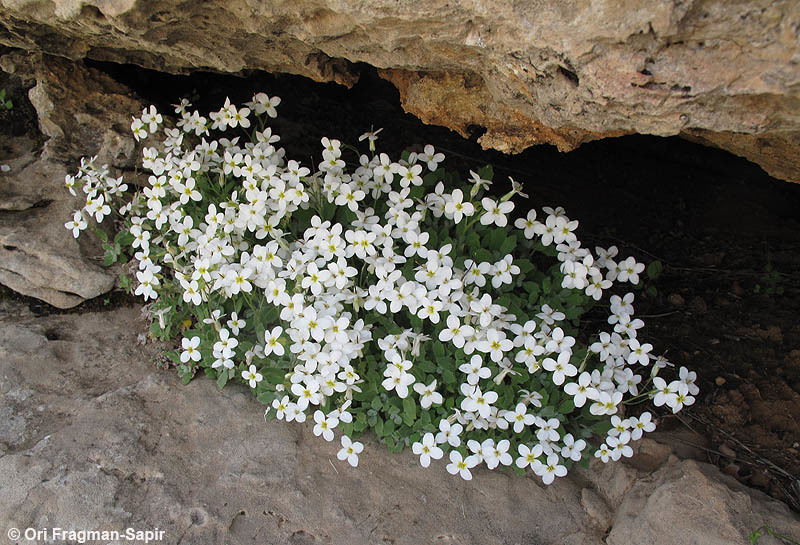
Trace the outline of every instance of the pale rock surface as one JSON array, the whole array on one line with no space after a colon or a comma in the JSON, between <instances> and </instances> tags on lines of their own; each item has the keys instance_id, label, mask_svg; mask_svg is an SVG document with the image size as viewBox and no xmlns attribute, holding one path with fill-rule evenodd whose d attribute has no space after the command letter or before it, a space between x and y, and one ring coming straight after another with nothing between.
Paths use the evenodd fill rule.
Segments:
<instances>
[{"instance_id":1,"label":"pale rock surface","mask_svg":"<svg viewBox=\"0 0 800 545\"><path fill-rule=\"evenodd\" d=\"M43 145L23 138L10 141L10 156L2 159L11 169L0 176L0 282L23 295L35 297L59 308L69 308L107 292L114 286L115 273L100 266L102 251L88 228L77 242L64 225L83 204L81 195L73 198L64 186L65 175L77 172L80 157L98 155L98 165L107 164L124 169L132 168L137 157L135 142L130 133L130 114L141 108L139 101L130 97L126 89L99 72L60 58L23 55L19 52L1 57L0 66L34 85L28 94L37 113L41 132L46 138Z\"/></svg>"},{"instance_id":2,"label":"pale rock surface","mask_svg":"<svg viewBox=\"0 0 800 545\"><path fill-rule=\"evenodd\" d=\"M71 62L57 56L37 55L17 51L0 57L0 68L34 85L27 94L36 111L40 131L46 138L40 159L77 164L82 157L98 156L98 165L107 164L117 168L133 169L138 158L136 144L130 129L132 116L138 114L144 106L128 89L100 71L86 67L81 63Z\"/></svg>"},{"instance_id":3,"label":"pale rock surface","mask_svg":"<svg viewBox=\"0 0 800 545\"><path fill-rule=\"evenodd\" d=\"M6 160L11 170L0 174L0 282L19 293L40 299L58 308L68 308L107 292L114 286L115 278L109 271L100 267L97 259L90 259L102 251L92 244L82 246L63 225L71 219L73 211L81 205L77 198L73 198L62 185L68 171L63 164L47 160L39 160L39 153L31 149L32 142L16 138L14 144L15 157Z\"/></svg>"},{"instance_id":4,"label":"pale rock surface","mask_svg":"<svg viewBox=\"0 0 800 545\"><path fill-rule=\"evenodd\" d=\"M620 481L603 490L578 471L546 488L534 477L521 478L508 471L477 470L471 483L448 475L441 460L424 470L410 452L390 454L369 436L357 469L335 459L338 446L313 436L310 425L262 420L263 407L242 386L229 386L220 394L212 380L200 378L182 387L174 371L156 368L160 345L137 345L138 334L146 329L137 307L109 312L35 317L18 304L0 303L0 394L3 400L0 421L0 528L60 527L94 529L163 529L166 544L365 544L388 543L601 545L612 521L609 544L727 543L745 545L748 524L760 524L763 517L778 531L800 536L800 524L785 506L728 480L706 464L672 460L650 475L621 464L606 465L597 480ZM700 517L691 518L687 496L702 502ZM663 513L668 524L650 521Z\"/></svg>"},{"instance_id":5,"label":"pale rock surface","mask_svg":"<svg viewBox=\"0 0 800 545\"><path fill-rule=\"evenodd\" d=\"M534 144L551 143L566 152L589 140L631 133L686 136L749 157L779 179L800 180L800 5L795 0L622 0L484 0L415 2L391 0L284 0L256 3L245 0L198 2L123 0L0 0L0 44L77 59L86 58L136 64L161 71L186 72L202 69L233 73L252 69L299 74L319 80L353 85L362 62L377 68L398 87L405 108L427 122L444 125L466 135L479 128L486 129L480 140L484 146L514 153Z\"/></svg>"},{"instance_id":6,"label":"pale rock surface","mask_svg":"<svg viewBox=\"0 0 800 545\"><path fill-rule=\"evenodd\" d=\"M757 491L749 489L731 477L721 474L715 467L692 460L682 460L672 456L663 467L633 485L618 508L612 529L606 541L608 545L655 545L666 543L685 545L726 545L743 542L742 537L766 524L777 532L791 537L800 535L800 523L785 505ZM765 535L758 541L759 545L778 545L781 541Z\"/></svg>"}]
</instances>

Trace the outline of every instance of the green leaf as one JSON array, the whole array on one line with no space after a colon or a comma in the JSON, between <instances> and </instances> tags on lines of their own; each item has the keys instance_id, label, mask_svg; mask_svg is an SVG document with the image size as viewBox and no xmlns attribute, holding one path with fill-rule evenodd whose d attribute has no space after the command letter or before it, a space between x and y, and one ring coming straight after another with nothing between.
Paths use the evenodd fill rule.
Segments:
<instances>
[{"instance_id":1,"label":"green leaf","mask_svg":"<svg viewBox=\"0 0 800 545\"><path fill-rule=\"evenodd\" d=\"M514 261L514 264L520 268L520 274L523 278L527 276L527 274L535 268L532 262L526 259L519 259Z\"/></svg>"},{"instance_id":2,"label":"green leaf","mask_svg":"<svg viewBox=\"0 0 800 545\"><path fill-rule=\"evenodd\" d=\"M372 408L377 411L381 409L382 405L381 398L377 396L372 399L372 400L370 404L371 408Z\"/></svg>"},{"instance_id":3,"label":"green leaf","mask_svg":"<svg viewBox=\"0 0 800 545\"><path fill-rule=\"evenodd\" d=\"M108 249L105 253L103 265L107 267L111 265L117 261L118 254L111 249Z\"/></svg>"},{"instance_id":4,"label":"green leaf","mask_svg":"<svg viewBox=\"0 0 800 545\"><path fill-rule=\"evenodd\" d=\"M403 419L407 426L413 426L416 419L416 404L414 400L410 397L406 397L403 401Z\"/></svg>"},{"instance_id":5,"label":"green leaf","mask_svg":"<svg viewBox=\"0 0 800 545\"><path fill-rule=\"evenodd\" d=\"M183 362L180 361L180 356L178 352L176 351L170 351L164 354L167 357L176 364L179 365ZM187 368L188 366L183 365Z\"/></svg>"},{"instance_id":6,"label":"green leaf","mask_svg":"<svg viewBox=\"0 0 800 545\"><path fill-rule=\"evenodd\" d=\"M484 248L479 248L474 251L474 259L477 263L484 262L492 262L493 258L492 254Z\"/></svg>"},{"instance_id":7,"label":"green leaf","mask_svg":"<svg viewBox=\"0 0 800 545\"><path fill-rule=\"evenodd\" d=\"M493 251L499 251L505 241L507 237L505 230L501 229L492 229L484 238L485 243L485 247Z\"/></svg>"},{"instance_id":8,"label":"green leaf","mask_svg":"<svg viewBox=\"0 0 800 545\"><path fill-rule=\"evenodd\" d=\"M119 246L130 246L134 240L134 236L128 231L121 231L114 237L114 242Z\"/></svg>"},{"instance_id":9,"label":"green leaf","mask_svg":"<svg viewBox=\"0 0 800 545\"><path fill-rule=\"evenodd\" d=\"M280 311L278 308L273 305L269 304L266 308L264 308L261 314L261 319L263 324L265 328L275 323L279 317Z\"/></svg>"},{"instance_id":10,"label":"green leaf","mask_svg":"<svg viewBox=\"0 0 800 545\"><path fill-rule=\"evenodd\" d=\"M193 376L191 368L188 365L182 364L177 367L178 374L181 379L182 384L186 385L190 382Z\"/></svg>"},{"instance_id":11,"label":"green leaf","mask_svg":"<svg viewBox=\"0 0 800 545\"><path fill-rule=\"evenodd\" d=\"M351 422L349 423L343 423L339 425L340 430L343 435L352 436L353 434L354 429L355 425Z\"/></svg>"},{"instance_id":12,"label":"green leaf","mask_svg":"<svg viewBox=\"0 0 800 545\"><path fill-rule=\"evenodd\" d=\"M591 426L591 430L595 433L599 435L605 435L610 430L612 426L609 420L603 420L598 422Z\"/></svg>"},{"instance_id":13,"label":"green leaf","mask_svg":"<svg viewBox=\"0 0 800 545\"><path fill-rule=\"evenodd\" d=\"M217 378L217 385L219 390L222 390L228 381L228 375L227 370L222 370L224 371L220 372Z\"/></svg>"},{"instance_id":14,"label":"green leaf","mask_svg":"<svg viewBox=\"0 0 800 545\"><path fill-rule=\"evenodd\" d=\"M442 343L436 340L433 344L433 352L435 356L439 357L443 357L445 354L445 349Z\"/></svg>"},{"instance_id":15,"label":"green leaf","mask_svg":"<svg viewBox=\"0 0 800 545\"><path fill-rule=\"evenodd\" d=\"M472 231L467 235L466 242L467 247L472 250L476 250L481 247L480 238L476 232Z\"/></svg>"},{"instance_id":16,"label":"green leaf","mask_svg":"<svg viewBox=\"0 0 800 545\"><path fill-rule=\"evenodd\" d=\"M652 262L648 265L646 269L649 280L655 280L660 276L663 271L663 264L658 260Z\"/></svg>"},{"instance_id":17,"label":"green leaf","mask_svg":"<svg viewBox=\"0 0 800 545\"><path fill-rule=\"evenodd\" d=\"M271 384L282 384L285 378L286 373L286 369L274 367L258 370L263 376L266 381Z\"/></svg>"},{"instance_id":18,"label":"green leaf","mask_svg":"<svg viewBox=\"0 0 800 545\"><path fill-rule=\"evenodd\" d=\"M516 236L514 235L505 238L500 246L500 251L501 255L505 256L505 255L510 253L516 248L517 240Z\"/></svg>"},{"instance_id":19,"label":"green leaf","mask_svg":"<svg viewBox=\"0 0 800 545\"><path fill-rule=\"evenodd\" d=\"M558 407L557 412L564 415L572 413L574 411L575 407L573 399L567 399L561 403Z\"/></svg>"},{"instance_id":20,"label":"green leaf","mask_svg":"<svg viewBox=\"0 0 800 545\"><path fill-rule=\"evenodd\" d=\"M492 181L494 176L493 168L491 164L481 167L477 172L482 179Z\"/></svg>"},{"instance_id":21,"label":"green leaf","mask_svg":"<svg viewBox=\"0 0 800 545\"><path fill-rule=\"evenodd\" d=\"M422 186L414 186L409 193L409 198L414 199L414 200L422 198L426 189Z\"/></svg>"},{"instance_id":22,"label":"green leaf","mask_svg":"<svg viewBox=\"0 0 800 545\"><path fill-rule=\"evenodd\" d=\"M531 306L535 304L539 297L541 287L538 283L532 282L524 282L523 287L528 293L528 302Z\"/></svg>"},{"instance_id":23,"label":"green leaf","mask_svg":"<svg viewBox=\"0 0 800 545\"><path fill-rule=\"evenodd\" d=\"M355 431L360 433L366 429L368 424L366 415L364 413L360 413L355 419L353 429Z\"/></svg>"},{"instance_id":24,"label":"green leaf","mask_svg":"<svg viewBox=\"0 0 800 545\"><path fill-rule=\"evenodd\" d=\"M263 404L267 405L271 405L272 401L276 398L277 392L271 391L261 391L257 396L257 400Z\"/></svg>"},{"instance_id":25,"label":"green leaf","mask_svg":"<svg viewBox=\"0 0 800 545\"><path fill-rule=\"evenodd\" d=\"M436 172L430 172L423 177L423 187L430 187L436 184L440 179Z\"/></svg>"}]
</instances>

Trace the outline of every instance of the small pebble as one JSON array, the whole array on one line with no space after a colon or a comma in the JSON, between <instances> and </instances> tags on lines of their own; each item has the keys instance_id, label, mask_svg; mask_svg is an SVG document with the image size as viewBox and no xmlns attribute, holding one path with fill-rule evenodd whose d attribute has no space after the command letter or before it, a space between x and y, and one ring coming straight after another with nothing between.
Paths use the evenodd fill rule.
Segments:
<instances>
[{"instance_id":1,"label":"small pebble","mask_svg":"<svg viewBox=\"0 0 800 545\"><path fill-rule=\"evenodd\" d=\"M673 293L668 296L668 302L673 305L676 306L680 306L684 305L685 301L683 297L677 293Z\"/></svg>"}]
</instances>

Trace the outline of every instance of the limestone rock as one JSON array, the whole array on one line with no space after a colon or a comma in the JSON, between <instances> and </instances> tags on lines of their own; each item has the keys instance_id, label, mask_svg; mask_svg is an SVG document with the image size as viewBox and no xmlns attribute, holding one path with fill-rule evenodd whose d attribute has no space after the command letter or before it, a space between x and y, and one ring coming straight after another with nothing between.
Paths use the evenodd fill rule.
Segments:
<instances>
[{"instance_id":1,"label":"limestone rock","mask_svg":"<svg viewBox=\"0 0 800 545\"><path fill-rule=\"evenodd\" d=\"M0 60L0 66L5 71L35 84L28 94L38 117L39 127L46 140L41 158L77 164L81 157L98 155L98 164L108 164L117 168L133 169L137 158L135 141L130 130L131 117L143 108L142 102L133 97L128 89L101 72L61 58L45 55L26 55L19 51L3 56Z\"/></svg>"},{"instance_id":2,"label":"limestone rock","mask_svg":"<svg viewBox=\"0 0 800 545\"><path fill-rule=\"evenodd\" d=\"M114 286L115 274L98 266L102 250L90 241L92 234L84 231L79 243L63 225L83 203L70 195L64 186L65 175L77 171L80 157L98 155L98 164L106 163L123 169L132 168L137 158L135 142L129 131L131 113L141 108L140 102L130 96L126 89L101 73L60 58L12 53L0 59L1 67L35 86L28 93L37 114L41 131L47 139L40 149L35 142L20 138L9 143L11 156L2 159L11 169L0 176L0 282L21 294L37 298L59 308L68 308L109 291Z\"/></svg>"},{"instance_id":3,"label":"limestone rock","mask_svg":"<svg viewBox=\"0 0 800 545\"><path fill-rule=\"evenodd\" d=\"M357 62L372 65L399 88L404 107L427 122L444 125L465 134L484 131L482 145L513 153L533 144L552 143L564 152L592 139L628 134L682 135L716 145L756 161L775 176L800 182L798 135L800 128L800 5L792 0L708 0L606 1L572 0L461 2L434 0L429 2L297 0L254 3L243 0L191 3L169 0L155 3L138 0L0 0L0 43L74 59L87 58L134 64L163 71L184 72L201 69L231 72L254 69L299 74L318 80L352 84L358 76Z\"/></svg>"},{"instance_id":4,"label":"limestone rock","mask_svg":"<svg viewBox=\"0 0 800 545\"><path fill-rule=\"evenodd\" d=\"M22 294L40 299L58 308L68 308L113 289L115 277L90 257L100 252L97 247L90 245L81 246L63 224L71 219L73 210L82 204L67 192L63 185L64 178L68 171L64 165L51 161L41 161L37 153L25 148L25 140L17 142L16 150L20 155L8 161L11 171L0 173L0 283Z\"/></svg>"},{"instance_id":5,"label":"limestone rock","mask_svg":"<svg viewBox=\"0 0 800 545\"><path fill-rule=\"evenodd\" d=\"M749 489L732 478L722 475L717 468L691 460L681 460L673 456L664 466L651 475L635 483L625 496L618 508L613 526L606 541L610 545L627 545L633 543L641 545L683 544L723 545L746 544L750 533L765 524L780 533L790 536L800 536L800 521L782 504L757 491ZM759 539L759 544L779 544L774 538L766 536Z\"/></svg>"}]
</instances>

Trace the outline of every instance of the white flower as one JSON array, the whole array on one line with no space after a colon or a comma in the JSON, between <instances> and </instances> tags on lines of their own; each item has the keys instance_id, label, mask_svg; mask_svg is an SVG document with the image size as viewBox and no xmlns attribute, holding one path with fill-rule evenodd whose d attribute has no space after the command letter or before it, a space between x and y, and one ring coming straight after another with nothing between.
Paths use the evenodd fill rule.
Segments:
<instances>
[{"instance_id":1,"label":"white flower","mask_svg":"<svg viewBox=\"0 0 800 545\"><path fill-rule=\"evenodd\" d=\"M418 155L419 159L426 163L429 170L434 172L438 167L438 163L444 161L445 157L443 153L436 153L434 146L429 144L424 147L423 153Z\"/></svg>"},{"instance_id":2,"label":"white flower","mask_svg":"<svg viewBox=\"0 0 800 545\"><path fill-rule=\"evenodd\" d=\"M314 378L308 378L302 383L296 383L291 385L291 392L298 397L297 406L300 411L305 411L309 404L318 405L321 401L320 385Z\"/></svg>"},{"instance_id":3,"label":"white flower","mask_svg":"<svg viewBox=\"0 0 800 545\"><path fill-rule=\"evenodd\" d=\"M588 372L583 372L575 383L571 382L564 385L564 391L573 397L573 403L575 407L579 408L584 406L587 399L596 400L599 398L599 393L595 388L591 386L591 376Z\"/></svg>"},{"instance_id":4,"label":"white flower","mask_svg":"<svg viewBox=\"0 0 800 545\"><path fill-rule=\"evenodd\" d=\"M378 134L384 129L379 127L379 129L371 131L366 132L359 136L359 142L364 141L362 140L368 139L370 151L375 152L375 142L378 138Z\"/></svg>"},{"instance_id":5,"label":"white flower","mask_svg":"<svg viewBox=\"0 0 800 545\"><path fill-rule=\"evenodd\" d=\"M87 223L83 217L80 211L75 211L73 215L73 219L69 221L64 224L67 229L72 231L74 237L78 238L82 230L86 229Z\"/></svg>"},{"instance_id":6,"label":"white flower","mask_svg":"<svg viewBox=\"0 0 800 545\"><path fill-rule=\"evenodd\" d=\"M531 448L521 443L518 447L518 451L520 455L517 459L515 463L521 469L529 467L535 471L537 467L541 464L537 458L542 455L543 451L541 444L536 444Z\"/></svg>"},{"instance_id":7,"label":"white flower","mask_svg":"<svg viewBox=\"0 0 800 545\"><path fill-rule=\"evenodd\" d=\"M195 336L190 339L185 337L182 340L182 345L183 351L180 356L181 363L186 363L189 361L200 361L201 357L200 351L198 349L200 342L200 336Z\"/></svg>"},{"instance_id":8,"label":"white flower","mask_svg":"<svg viewBox=\"0 0 800 545\"><path fill-rule=\"evenodd\" d=\"M653 380L653 386L656 391L653 402L656 407L659 407L667 403L672 405L677 394L674 381L668 385L664 379L660 377L655 377Z\"/></svg>"},{"instance_id":9,"label":"white flower","mask_svg":"<svg viewBox=\"0 0 800 545\"><path fill-rule=\"evenodd\" d=\"M408 395L408 387L415 382L414 376L404 370L398 370L398 368L394 366L388 366L384 374L387 378L382 383L383 388L388 391L395 390L398 396L399 397L405 399Z\"/></svg>"},{"instance_id":10,"label":"white flower","mask_svg":"<svg viewBox=\"0 0 800 545\"><path fill-rule=\"evenodd\" d=\"M674 381L670 386L674 387L676 392L674 396L667 399L667 403L672 409L673 413L677 413L679 411L685 406L689 406L695 403L695 398L689 394L689 388L686 383L679 381Z\"/></svg>"},{"instance_id":11,"label":"white flower","mask_svg":"<svg viewBox=\"0 0 800 545\"><path fill-rule=\"evenodd\" d=\"M361 442L353 442L348 436L344 435L341 438L341 443L342 447L337 454L337 458L342 461L346 460L353 467L357 467L359 461L358 456L363 450L364 446Z\"/></svg>"},{"instance_id":12,"label":"white flower","mask_svg":"<svg viewBox=\"0 0 800 545\"><path fill-rule=\"evenodd\" d=\"M412 448L412 452L420 457L420 463L422 466L427 468L430 464L430 459L440 459L443 455L442 449L437 446L434 437L432 433L428 432L423 437L421 441L413 443Z\"/></svg>"},{"instance_id":13,"label":"white flower","mask_svg":"<svg viewBox=\"0 0 800 545\"><path fill-rule=\"evenodd\" d=\"M332 441L334 437L333 429L338 425L338 419L333 416L326 416L322 411L318 410L314 412L314 420L316 423L313 429L314 435L318 436L322 435L326 441Z\"/></svg>"},{"instance_id":14,"label":"white flower","mask_svg":"<svg viewBox=\"0 0 800 545\"><path fill-rule=\"evenodd\" d=\"M542 312L535 315L546 323L552 325L557 321L561 321L565 319L565 313L558 311L556 311L546 304L543 304L541 308Z\"/></svg>"},{"instance_id":15,"label":"white flower","mask_svg":"<svg viewBox=\"0 0 800 545\"><path fill-rule=\"evenodd\" d=\"M531 209L527 214L526 218L519 218L514 222L515 227L523 231L523 235L528 239L532 239L536 233L535 234L536 218L537 213L535 209Z\"/></svg>"},{"instance_id":16,"label":"white flower","mask_svg":"<svg viewBox=\"0 0 800 545\"><path fill-rule=\"evenodd\" d=\"M458 348L463 348L467 338L471 336L474 332L474 328L468 325L461 325L457 316L450 314L447 319L447 327L442 329L439 334L439 340L445 342L450 341Z\"/></svg>"},{"instance_id":17,"label":"white flower","mask_svg":"<svg viewBox=\"0 0 800 545\"><path fill-rule=\"evenodd\" d=\"M549 485L553 482L556 476L561 477L566 476L567 470L565 466L559 464L559 458L557 454L553 453L553 454L548 455L546 464L541 464L536 468L534 469L537 475L541 476L544 483Z\"/></svg>"},{"instance_id":18,"label":"white flower","mask_svg":"<svg viewBox=\"0 0 800 545\"><path fill-rule=\"evenodd\" d=\"M443 398L440 393L436 392L437 381L435 378L428 386L421 383L414 384L414 389L420 396L420 404L423 409L428 409L433 404L443 404Z\"/></svg>"},{"instance_id":19,"label":"white flower","mask_svg":"<svg viewBox=\"0 0 800 545\"><path fill-rule=\"evenodd\" d=\"M492 439L487 439L481 444L484 455L484 459L489 469L494 469L500 464L508 466L513 462L513 459L509 453L510 443L507 439L502 439L495 444Z\"/></svg>"},{"instance_id":20,"label":"white flower","mask_svg":"<svg viewBox=\"0 0 800 545\"><path fill-rule=\"evenodd\" d=\"M631 438L628 436L624 437L612 437L610 436L606 438L606 443L610 450L612 460L617 461L623 456L630 457L633 455L633 449L626 443Z\"/></svg>"},{"instance_id":21,"label":"white flower","mask_svg":"<svg viewBox=\"0 0 800 545\"><path fill-rule=\"evenodd\" d=\"M526 426L529 426L535 423L536 419L535 415L527 413L526 405L522 403L518 403L514 411L506 411L503 417L511 424L513 424L513 429L515 433L520 433L524 430Z\"/></svg>"},{"instance_id":22,"label":"white flower","mask_svg":"<svg viewBox=\"0 0 800 545\"><path fill-rule=\"evenodd\" d=\"M604 415L611 415L617 413L617 407L622 400L623 394L620 392L616 392L610 393L606 391L601 391L597 400L590 407L590 413L597 416Z\"/></svg>"},{"instance_id":23,"label":"white flower","mask_svg":"<svg viewBox=\"0 0 800 545\"><path fill-rule=\"evenodd\" d=\"M595 457L601 459L603 463L607 463L611 457L611 452L607 445L604 442L598 449L595 453Z\"/></svg>"},{"instance_id":24,"label":"white flower","mask_svg":"<svg viewBox=\"0 0 800 545\"><path fill-rule=\"evenodd\" d=\"M464 202L463 199L464 198L463 193L460 189L455 189L452 193L449 199L446 200L445 209L444 211L447 217L452 218L455 224L460 223L463 218L472 216L475 211L474 205L470 202Z\"/></svg>"},{"instance_id":25,"label":"white flower","mask_svg":"<svg viewBox=\"0 0 800 545\"><path fill-rule=\"evenodd\" d=\"M538 440L543 442L548 441L553 442L559 440L559 434L556 430L559 428L560 424L559 420L555 418L546 419L539 417L535 417L535 423L538 429L536 435Z\"/></svg>"},{"instance_id":26,"label":"white flower","mask_svg":"<svg viewBox=\"0 0 800 545\"><path fill-rule=\"evenodd\" d=\"M553 360L552 358L545 358L541 365L547 370L553 372L553 381L557 386L563 384L567 376L571 377L577 375L577 368L569 362L571 355L570 351L564 351L559 354L557 360Z\"/></svg>"},{"instance_id":27,"label":"white flower","mask_svg":"<svg viewBox=\"0 0 800 545\"><path fill-rule=\"evenodd\" d=\"M472 475L470 469L479 463L477 460L473 460L471 456L464 460L460 452L454 450L449 453L450 464L446 465L446 469L451 475L459 474L463 480L472 480Z\"/></svg>"},{"instance_id":28,"label":"white flower","mask_svg":"<svg viewBox=\"0 0 800 545\"><path fill-rule=\"evenodd\" d=\"M507 224L506 214L510 213L514 208L514 203L511 201L507 201L498 203L492 199L488 198L482 198L481 205L485 211L479 220L482 225L496 224L499 227L505 227Z\"/></svg>"},{"instance_id":29,"label":"white flower","mask_svg":"<svg viewBox=\"0 0 800 545\"><path fill-rule=\"evenodd\" d=\"M284 355L284 348L280 341L280 337L283 331L282 326L275 326L272 331L266 330L264 334L265 339L264 352L265 356L267 356L274 353L276 356L280 356Z\"/></svg>"},{"instance_id":30,"label":"white flower","mask_svg":"<svg viewBox=\"0 0 800 545\"><path fill-rule=\"evenodd\" d=\"M286 414L290 403L289 397L285 395L282 399L274 399L272 403L272 407L276 409L276 417L280 420L282 420Z\"/></svg>"},{"instance_id":31,"label":"white flower","mask_svg":"<svg viewBox=\"0 0 800 545\"><path fill-rule=\"evenodd\" d=\"M398 166L397 173L400 177L400 183L401 187L405 188L411 185L418 186L422 185L423 181L420 175L422 171L422 165L412 165L408 166Z\"/></svg>"},{"instance_id":32,"label":"white flower","mask_svg":"<svg viewBox=\"0 0 800 545\"><path fill-rule=\"evenodd\" d=\"M477 384L480 379L488 379L491 375L491 370L488 368L483 366L482 358L477 354L472 356L469 363L465 363L459 366L459 371L467 374L467 382L471 385Z\"/></svg>"},{"instance_id":33,"label":"white flower","mask_svg":"<svg viewBox=\"0 0 800 545\"><path fill-rule=\"evenodd\" d=\"M491 414L492 405L498 400L498 394L493 391L489 391L482 393L480 387L474 386L471 391L469 385L462 385L469 388L462 388L462 392L466 396L461 403L461 409L465 411L476 412L483 418L487 418Z\"/></svg>"},{"instance_id":34,"label":"white flower","mask_svg":"<svg viewBox=\"0 0 800 545\"><path fill-rule=\"evenodd\" d=\"M686 367L680 367L679 374L680 380L686 384L688 388L688 393L693 396L695 396L699 393L699 389L695 383L697 376L694 371L690 372Z\"/></svg>"},{"instance_id":35,"label":"white flower","mask_svg":"<svg viewBox=\"0 0 800 545\"><path fill-rule=\"evenodd\" d=\"M144 127L144 124L141 119L137 118L132 118L131 130L137 142L143 139L147 138L148 134Z\"/></svg>"},{"instance_id":36,"label":"white flower","mask_svg":"<svg viewBox=\"0 0 800 545\"><path fill-rule=\"evenodd\" d=\"M438 445L446 442L453 447L457 447L461 445L460 435L463 430L463 428L460 424L456 423L451 424L447 419L441 419L439 423L439 431L435 438Z\"/></svg>"},{"instance_id":37,"label":"white flower","mask_svg":"<svg viewBox=\"0 0 800 545\"><path fill-rule=\"evenodd\" d=\"M582 452L587 446L586 442L582 439L574 440L574 437L568 433L562 439L564 445L561 450L561 456L565 459L571 459L576 462L580 461L582 457Z\"/></svg>"},{"instance_id":38,"label":"white flower","mask_svg":"<svg viewBox=\"0 0 800 545\"><path fill-rule=\"evenodd\" d=\"M162 123L163 119L161 114L157 112L157 108L153 105L149 105L149 112L146 107L142 112L141 120L143 124L148 126L149 133L155 133L158 128L158 125Z\"/></svg>"},{"instance_id":39,"label":"white flower","mask_svg":"<svg viewBox=\"0 0 800 545\"><path fill-rule=\"evenodd\" d=\"M238 335L241 329L243 329L246 325L246 321L239 318L236 312L231 312L231 319L227 321L226 325L230 328L234 335Z\"/></svg>"},{"instance_id":40,"label":"white flower","mask_svg":"<svg viewBox=\"0 0 800 545\"><path fill-rule=\"evenodd\" d=\"M639 284L639 273L643 272L645 268L644 264L637 263L633 257L629 257L618 265L620 271L617 276L617 280L621 282L628 281L633 284Z\"/></svg>"},{"instance_id":41,"label":"white flower","mask_svg":"<svg viewBox=\"0 0 800 545\"><path fill-rule=\"evenodd\" d=\"M505 332L495 329L490 329L486 331L486 340L479 342L475 348L483 352L488 353L493 362L498 362L503 359L503 355L514 348L514 342L506 338Z\"/></svg>"},{"instance_id":42,"label":"white flower","mask_svg":"<svg viewBox=\"0 0 800 545\"><path fill-rule=\"evenodd\" d=\"M273 118L277 117L276 107L280 104L281 100L278 96L270 98L270 97L264 93L260 92L253 96L252 102L245 103L246 106L254 110L257 115L260 115L266 113L269 117Z\"/></svg>"},{"instance_id":43,"label":"white flower","mask_svg":"<svg viewBox=\"0 0 800 545\"><path fill-rule=\"evenodd\" d=\"M627 363L631 365L638 363L642 365L648 365L650 358L649 353L652 351L653 347L650 343L640 344L637 339L633 338L629 342L628 346L631 352L627 359Z\"/></svg>"},{"instance_id":44,"label":"white flower","mask_svg":"<svg viewBox=\"0 0 800 545\"><path fill-rule=\"evenodd\" d=\"M631 417L628 419L631 429L631 440L639 440L642 436L644 432L651 432L655 430L656 426L654 422L652 422L652 415L648 412L644 412L639 418Z\"/></svg>"},{"instance_id":45,"label":"white flower","mask_svg":"<svg viewBox=\"0 0 800 545\"><path fill-rule=\"evenodd\" d=\"M242 372L242 378L246 381L248 381L251 388L255 388L259 382L263 381L263 376L256 371L255 365L250 365L248 370Z\"/></svg>"}]
</instances>

